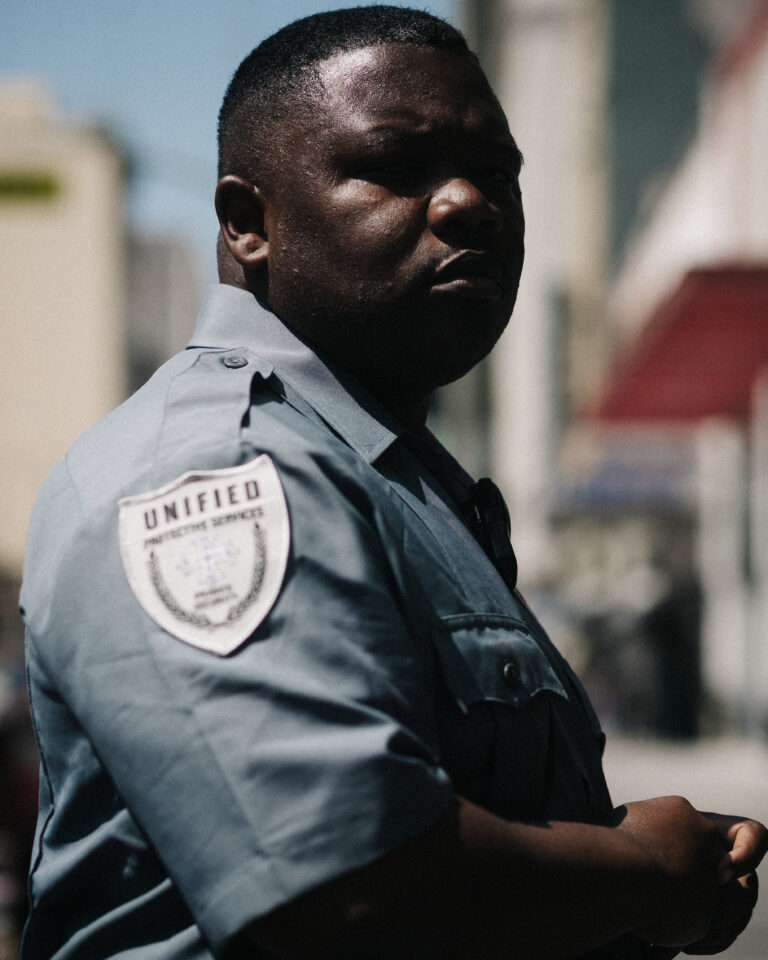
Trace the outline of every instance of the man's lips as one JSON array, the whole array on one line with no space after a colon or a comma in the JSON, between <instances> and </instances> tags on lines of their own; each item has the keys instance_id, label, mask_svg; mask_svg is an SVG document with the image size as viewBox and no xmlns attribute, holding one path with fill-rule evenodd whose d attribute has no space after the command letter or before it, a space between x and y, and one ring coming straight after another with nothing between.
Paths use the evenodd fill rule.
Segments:
<instances>
[{"instance_id":1,"label":"man's lips","mask_svg":"<svg viewBox=\"0 0 768 960\"><path fill-rule=\"evenodd\" d=\"M495 254L479 253L468 251L453 256L439 265L434 272L431 287L433 293L445 293L482 299L495 299L500 295L504 276L503 264Z\"/></svg>"}]
</instances>

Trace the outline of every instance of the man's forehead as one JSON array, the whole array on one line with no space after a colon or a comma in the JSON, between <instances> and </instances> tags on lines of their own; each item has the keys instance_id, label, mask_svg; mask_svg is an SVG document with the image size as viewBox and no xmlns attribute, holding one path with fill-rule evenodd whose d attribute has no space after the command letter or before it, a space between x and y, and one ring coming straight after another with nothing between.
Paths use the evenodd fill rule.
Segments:
<instances>
[{"instance_id":1,"label":"man's forehead","mask_svg":"<svg viewBox=\"0 0 768 960\"><path fill-rule=\"evenodd\" d=\"M482 104L487 112L503 115L482 71L474 60L466 55L433 47L391 43L365 47L339 53L320 63L316 71L321 83L324 102L327 106L365 113L385 111L390 107L405 109L412 105L416 110L425 105L438 106L444 103L453 107Z\"/></svg>"}]
</instances>

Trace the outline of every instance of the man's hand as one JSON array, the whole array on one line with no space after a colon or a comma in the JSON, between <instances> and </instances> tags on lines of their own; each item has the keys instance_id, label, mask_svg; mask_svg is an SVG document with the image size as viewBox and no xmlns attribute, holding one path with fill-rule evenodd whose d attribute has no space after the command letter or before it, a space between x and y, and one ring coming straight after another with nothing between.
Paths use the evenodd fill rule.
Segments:
<instances>
[{"instance_id":1,"label":"man's hand","mask_svg":"<svg viewBox=\"0 0 768 960\"><path fill-rule=\"evenodd\" d=\"M682 952L693 955L708 955L718 953L729 947L745 928L749 922L757 897L757 875L753 873L720 887L717 906L707 934L697 942L687 945Z\"/></svg>"},{"instance_id":2,"label":"man's hand","mask_svg":"<svg viewBox=\"0 0 768 960\"><path fill-rule=\"evenodd\" d=\"M712 823L719 835L725 850L718 866L719 886L716 905L708 930L703 937L683 947L683 952L692 955L711 955L727 949L747 926L757 900L758 882L755 870L768 850L768 830L760 823L745 818L706 813L702 815ZM678 952L677 948L655 945L652 954L655 960L671 960Z\"/></svg>"},{"instance_id":3,"label":"man's hand","mask_svg":"<svg viewBox=\"0 0 768 960\"><path fill-rule=\"evenodd\" d=\"M656 960L669 960L683 947L691 951L712 952L727 944L742 929L755 898L749 875L766 850L765 830L754 822L702 815L680 796L627 804L605 825L566 822L526 823L505 821L463 799L430 829L365 866L312 889L252 924L238 945L244 957L252 955L254 945L297 960L339 960L350 957L467 960L506 960L512 955L541 960L578 956L629 933L656 944L652 953ZM742 881L733 878L733 871L745 871Z\"/></svg>"},{"instance_id":4,"label":"man's hand","mask_svg":"<svg viewBox=\"0 0 768 960\"><path fill-rule=\"evenodd\" d=\"M714 824L728 849L720 865L720 885L718 903L709 929L702 939L685 947L684 952L693 955L707 955L720 952L730 946L748 924L757 900L758 890L758 880L755 871L768 849L768 831L762 824L749 819L706 813L706 817Z\"/></svg>"},{"instance_id":5,"label":"man's hand","mask_svg":"<svg viewBox=\"0 0 768 960\"><path fill-rule=\"evenodd\" d=\"M680 797L663 797L627 804L616 811L617 828L636 842L651 862L657 893L653 923L635 932L642 938L660 946L680 947L703 939L707 934L718 905L719 870L728 850L722 831L711 819L697 812L688 801Z\"/></svg>"}]
</instances>

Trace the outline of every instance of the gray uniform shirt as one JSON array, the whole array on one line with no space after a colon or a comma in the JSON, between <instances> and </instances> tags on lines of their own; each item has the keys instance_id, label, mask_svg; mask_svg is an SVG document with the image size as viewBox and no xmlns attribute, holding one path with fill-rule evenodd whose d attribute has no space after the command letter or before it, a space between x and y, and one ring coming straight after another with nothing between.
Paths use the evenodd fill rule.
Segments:
<instances>
[{"instance_id":1,"label":"gray uniform shirt","mask_svg":"<svg viewBox=\"0 0 768 960\"><path fill-rule=\"evenodd\" d=\"M24 959L200 960L223 953L234 936L253 920L314 886L369 862L436 823L458 793L503 817L599 820L612 808L601 769L602 734L578 682L517 593L509 590L462 520L458 506L472 481L431 437L410 438L366 393L308 348L243 290L217 285L207 298L190 347L164 365L145 387L76 442L41 490L31 525L21 602L26 620L32 712L41 753L40 813L30 879L31 912L21 952ZM155 563L171 540L148 536L148 587L129 582L133 546L120 545L119 501L165 493L181 511L186 490L200 493L200 476L229 479L266 455L276 471L288 521L283 525L263 514L219 506L219 487L206 488L220 513L200 555L199 516L180 522L164 581ZM245 600L231 607L232 630L253 613L256 625L224 650L206 648L210 619L173 600L173 585L204 564L209 590L194 594L216 601L218 570L238 564L238 546L220 531L230 519L233 531L252 527L261 546ZM599 954L615 959L643 956L640 943L627 939ZM147 530L161 521L146 507Z\"/></svg>"}]
</instances>

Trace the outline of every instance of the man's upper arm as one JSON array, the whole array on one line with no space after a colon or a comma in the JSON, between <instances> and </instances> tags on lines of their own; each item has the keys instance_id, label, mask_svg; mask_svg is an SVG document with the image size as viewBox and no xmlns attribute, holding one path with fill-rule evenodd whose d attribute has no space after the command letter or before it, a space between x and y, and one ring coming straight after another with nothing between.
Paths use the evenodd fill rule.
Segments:
<instances>
[{"instance_id":1,"label":"man's upper arm","mask_svg":"<svg viewBox=\"0 0 768 960\"><path fill-rule=\"evenodd\" d=\"M311 888L374 859L433 824L452 802L452 788L438 764L431 705L429 657L406 624L396 582L373 510L366 513L364 490L351 474L345 478L346 492L310 457L285 463L276 460L290 512L291 546L284 581L273 609L251 637L227 657L193 647L160 628L144 611L126 582L117 542L116 510L80 522L57 563L49 607L42 616L30 595L28 622L36 661L55 684L137 822L148 837L209 941L220 947L245 924Z\"/></svg>"}]
</instances>

